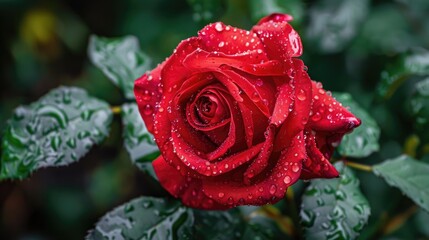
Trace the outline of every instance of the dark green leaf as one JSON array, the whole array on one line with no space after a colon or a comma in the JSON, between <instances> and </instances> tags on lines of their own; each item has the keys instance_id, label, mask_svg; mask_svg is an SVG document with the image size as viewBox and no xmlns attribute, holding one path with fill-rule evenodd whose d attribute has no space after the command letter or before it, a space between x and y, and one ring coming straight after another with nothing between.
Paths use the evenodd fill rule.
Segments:
<instances>
[{"instance_id":1,"label":"dark green leaf","mask_svg":"<svg viewBox=\"0 0 429 240\"><path fill-rule=\"evenodd\" d=\"M429 137L425 130L429 127L429 77L415 84L416 90L408 104L412 118L414 119L415 124L414 126L417 131L416 132L421 135L424 141L429 141Z\"/></svg>"},{"instance_id":2,"label":"dark green leaf","mask_svg":"<svg viewBox=\"0 0 429 240\"><path fill-rule=\"evenodd\" d=\"M148 173L156 179L151 163L159 154L159 151L157 146L153 139L153 137L148 131L143 120L139 113L137 105L134 103L122 105L122 116L124 128L124 144L131 158L132 162L138 166L142 170Z\"/></svg>"},{"instance_id":3,"label":"dark green leaf","mask_svg":"<svg viewBox=\"0 0 429 240\"><path fill-rule=\"evenodd\" d=\"M300 215L305 234L306 239L354 239L358 237L360 232L368 220L370 213L370 207L366 199L359 189L359 181L355 176L351 170L339 161L335 166L340 173L340 178L334 179L322 179L312 180L310 184L304 193Z\"/></svg>"},{"instance_id":4,"label":"dark green leaf","mask_svg":"<svg viewBox=\"0 0 429 240\"><path fill-rule=\"evenodd\" d=\"M251 14L253 21L256 22L263 17L273 13L285 13L290 15L295 19L290 23L295 24L301 22L303 15L303 2L298 0L290 0L286 1L278 0L263 0L265 1L257 0L251 0L250 2Z\"/></svg>"},{"instance_id":5,"label":"dark green leaf","mask_svg":"<svg viewBox=\"0 0 429 240\"><path fill-rule=\"evenodd\" d=\"M389 185L399 188L402 192L410 198L417 204L424 209L429 212L429 190L428 186L429 180L429 164L420 162L406 155L402 155L394 159L387 160L380 164L373 166L373 170L376 175L384 178Z\"/></svg>"},{"instance_id":6,"label":"dark green leaf","mask_svg":"<svg viewBox=\"0 0 429 240\"><path fill-rule=\"evenodd\" d=\"M414 219L415 226L416 226L419 231L427 237L429 237L429 224L428 226L429 220L429 213L424 211L425 210L419 210L416 215Z\"/></svg>"},{"instance_id":7,"label":"dark green leaf","mask_svg":"<svg viewBox=\"0 0 429 240\"><path fill-rule=\"evenodd\" d=\"M226 240L241 239L245 240L250 239L273 239L276 237L283 239L287 239L287 236L279 229L274 221L258 213L259 207L252 207L252 212L249 216L245 217L242 215L247 215L237 208L226 211L208 211L194 210L195 220L195 239L205 239L209 240L213 239L220 240Z\"/></svg>"},{"instance_id":8,"label":"dark green leaf","mask_svg":"<svg viewBox=\"0 0 429 240\"><path fill-rule=\"evenodd\" d=\"M140 197L129 202L117 208L103 216L86 238L87 240L110 239L120 240L121 239L157 239L161 240L174 239L191 239L191 228L194 222L194 217L191 210L183 206L178 201L169 201L164 199L149 197Z\"/></svg>"},{"instance_id":9,"label":"dark green leaf","mask_svg":"<svg viewBox=\"0 0 429 240\"><path fill-rule=\"evenodd\" d=\"M368 0L355 1L356 0L320 0L309 10L310 18L309 25L306 30L307 39L312 43L308 46L314 46L316 50L327 53L339 52L345 48L356 35L362 23L368 14L369 2Z\"/></svg>"},{"instance_id":10,"label":"dark green leaf","mask_svg":"<svg viewBox=\"0 0 429 240\"><path fill-rule=\"evenodd\" d=\"M227 211L212 211L194 210L195 220L195 239L211 239L224 240L235 239L239 238L242 234L245 228L245 222L238 209L234 209Z\"/></svg>"},{"instance_id":11,"label":"dark green leaf","mask_svg":"<svg viewBox=\"0 0 429 240\"><path fill-rule=\"evenodd\" d=\"M394 64L390 66L386 70L381 73L381 79L379 84L377 88L377 94L381 97L386 99L391 97L397 88L406 80L413 75L429 75L429 51L421 51L418 52L407 54L403 56Z\"/></svg>"},{"instance_id":12,"label":"dark green leaf","mask_svg":"<svg viewBox=\"0 0 429 240\"><path fill-rule=\"evenodd\" d=\"M128 36L120 38L106 38L92 35L89 42L88 53L90 58L94 65L101 69L109 78L109 79L121 89L127 99L134 99L133 87L135 80L149 70L151 63L148 57L140 51L139 43L137 38L133 36Z\"/></svg>"},{"instance_id":13,"label":"dark green leaf","mask_svg":"<svg viewBox=\"0 0 429 240\"><path fill-rule=\"evenodd\" d=\"M89 96L84 90L78 88L68 87L60 87L50 92L38 101L28 106L23 106L16 109L13 117L10 121L5 133L3 140L3 149L1 167L0 178L25 178L33 171L39 168L54 166L60 166L69 164L78 160L87 153L92 146L99 143L107 136L112 118L112 113L107 103Z\"/></svg>"},{"instance_id":14,"label":"dark green leaf","mask_svg":"<svg viewBox=\"0 0 429 240\"><path fill-rule=\"evenodd\" d=\"M266 217L260 216L253 216L248 222L245 230L241 238L241 239L245 240L249 239L262 240L281 239L286 240L290 238L282 232L280 230L277 225L273 220Z\"/></svg>"},{"instance_id":15,"label":"dark green leaf","mask_svg":"<svg viewBox=\"0 0 429 240\"><path fill-rule=\"evenodd\" d=\"M380 131L379 127L373 118L362 108L353 100L350 94L346 93L334 93L335 98L345 106L349 108L351 112L361 119L362 123L359 127L353 130L353 132L344 136L340 145L338 148L339 153L344 156L355 157L365 157L370 155L370 154L379 150L379 145L378 141L380 136Z\"/></svg>"}]
</instances>

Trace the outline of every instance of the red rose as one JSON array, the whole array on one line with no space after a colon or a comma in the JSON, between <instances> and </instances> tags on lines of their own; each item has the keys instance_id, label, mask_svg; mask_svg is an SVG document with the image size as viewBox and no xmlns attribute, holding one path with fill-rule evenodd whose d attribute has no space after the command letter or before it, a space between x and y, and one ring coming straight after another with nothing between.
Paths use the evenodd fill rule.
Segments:
<instances>
[{"instance_id":1,"label":"red rose","mask_svg":"<svg viewBox=\"0 0 429 240\"><path fill-rule=\"evenodd\" d=\"M339 143L343 135L359 125L360 121L325 91L319 83L310 80L303 62L297 58L303 53L299 35L287 22L293 18L283 14L274 14L264 18L249 31L225 25L220 22L208 25L199 32L197 37L192 37L181 42L172 55L163 63L137 80L135 84L135 93L140 112L149 130L154 136L162 155L152 163L161 184L174 196L180 198L185 205L196 208L209 209L225 209L239 205L259 205L276 202L284 197L287 188L299 179L338 177L338 173L329 161L333 151L333 146Z\"/></svg>"}]
</instances>

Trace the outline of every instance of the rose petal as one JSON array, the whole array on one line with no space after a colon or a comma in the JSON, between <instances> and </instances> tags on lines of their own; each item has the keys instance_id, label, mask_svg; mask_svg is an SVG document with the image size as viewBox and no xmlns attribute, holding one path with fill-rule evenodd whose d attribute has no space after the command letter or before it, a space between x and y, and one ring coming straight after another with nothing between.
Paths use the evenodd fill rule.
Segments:
<instances>
[{"instance_id":1,"label":"rose petal","mask_svg":"<svg viewBox=\"0 0 429 240\"><path fill-rule=\"evenodd\" d=\"M350 131L361 124L361 121L350 112L337 101L327 92L322 88L322 84L317 82L312 81L312 90L313 100L312 115L309 120L308 127L315 131L333 132L340 133L345 133Z\"/></svg>"},{"instance_id":2,"label":"rose petal","mask_svg":"<svg viewBox=\"0 0 429 240\"><path fill-rule=\"evenodd\" d=\"M265 134L266 138L260 152L255 160L251 163L247 169L244 174L244 183L249 185L251 180L255 178L257 176L264 170L265 170L268 165L271 154L272 153L274 136L275 132L275 127L270 125L267 129Z\"/></svg>"},{"instance_id":3,"label":"rose petal","mask_svg":"<svg viewBox=\"0 0 429 240\"><path fill-rule=\"evenodd\" d=\"M191 37L179 43L178 47L174 51L172 55L165 61L164 66L161 71L163 90L167 90L175 86L180 87L184 80L188 78L191 74L195 74L195 72L191 71L183 65L183 59L188 55L194 51L200 46L200 40L196 37ZM164 95L169 95L168 93L164 93ZM167 79L169 81L163 81Z\"/></svg>"},{"instance_id":4,"label":"rose petal","mask_svg":"<svg viewBox=\"0 0 429 240\"><path fill-rule=\"evenodd\" d=\"M278 96L275 103L274 108L272 115L270 119L270 124L272 124L276 126L280 126L286 119L293 107L294 96L293 95L294 90L290 84L286 83L279 87Z\"/></svg>"},{"instance_id":5,"label":"rose petal","mask_svg":"<svg viewBox=\"0 0 429 240\"><path fill-rule=\"evenodd\" d=\"M290 84L294 84L294 101L292 113L287 118L280 128L276 138L274 147L274 151L280 151L287 146L288 146L290 139L298 133L302 131L307 123L310 111L311 105L311 82L307 72L304 71L304 65L302 61L298 59L292 59L296 73Z\"/></svg>"},{"instance_id":6,"label":"rose petal","mask_svg":"<svg viewBox=\"0 0 429 240\"><path fill-rule=\"evenodd\" d=\"M221 204L229 205L231 207L239 205L261 205L269 203L275 203L283 198L287 188L298 180L300 175L302 159L306 158L304 146L302 139L302 132L290 140L292 141L290 147L281 152L279 159L273 167L269 170L265 171L265 175L257 178L261 180L250 185L243 185L242 179L239 175L234 178L214 179L206 179L202 182L205 194Z\"/></svg>"},{"instance_id":7,"label":"rose petal","mask_svg":"<svg viewBox=\"0 0 429 240\"><path fill-rule=\"evenodd\" d=\"M267 22L289 22L293 20L293 18L291 15L279 13L274 13L272 14L262 18L257 24L258 25L260 25Z\"/></svg>"},{"instance_id":8,"label":"rose petal","mask_svg":"<svg viewBox=\"0 0 429 240\"><path fill-rule=\"evenodd\" d=\"M338 172L335 168L324 156L320 151L317 146L315 140L315 134L307 130L306 134L306 148L308 156L308 159L304 160L303 165L303 171L301 175L301 179L322 178L332 178L340 176Z\"/></svg>"},{"instance_id":9,"label":"rose petal","mask_svg":"<svg viewBox=\"0 0 429 240\"><path fill-rule=\"evenodd\" d=\"M182 202L189 207L202 209L223 210L228 208L223 205L216 203L201 191L202 184L200 179L190 178L186 178L181 175L180 172L166 163L162 156L161 156L152 162L156 174L161 185L172 195L177 198L181 198Z\"/></svg>"},{"instance_id":10,"label":"rose petal","mask_svg":"<svg viewBox=\"0 0 429 240\"><path fill-rule=\"evenodd\" d=\"M222 22L215 22L217 23L210 24L205 27L200 31L199 30L198 36L201 40L202 45L204 50L211 52L215 51L224 53L229 54L235 54L245 52L250 50L263 49L263 47L260 41L256 35L252 32L229 26L224 25Z\"/></svg>"},{"instance_id":11,"label":"rose petal","mask_svg":"<svg viewBox=\"0 0 429 240\"><path fill-rule=\"evenodd\" d=\"M184 140L181 136L179 136L173 129L172 134L172 144L178 158L189 168L198 173L204 176L217 176L221 174L224 174L252 160L260 151L262 144L258 144L248 149L233 155L228 156L220 161L211 162L201 154L196 153L195 149L190 146Z\"/></svg>"},{"instance_id":12,"label":"rose petal","mask_svg":"<svg viewBox=\"0 0 429 240\"><path fill-rule=\"evenodd\" d=\"M267 53L269 59L276 59L285 61L292 57L299 57L302 53L303 50L301 40L297 32L286 22L290 19L287 17L278 17L282 15L271 15L266 18L261 20L259 24L253 27L252 30L257 34L264 46Z\"/></svg>"},{"instance_id":13,"label":"rose petal","mask_svg":"<svg viewBox=\"0 0 429 240\"><path fill-rule=\"evenodd\" d=\"M159 90L160 80L160 74L164 64L159 65L149 73L146 73L139 78L135 82L134 89L134 93L136 97L136 101L139 109L140 115L142 116L147 128L149 132L153 133L153 117L157 111L156 107L160 101L162 95Z\"/></svg>"},{"instance_id":14,"label":"rose petal","mask_svg":"<svg viewBox=\"0 0 429 240\"><path fill-rule=\"evenodd\" d=\"M208 52L201 49L197 49L191 53L184 59L183 64L194 71L201 72L213 70L218 70L219 67L224 66L229 66L251 74L255 76L283 76L287 67L286 65L279 61L275 60L269 60L261 57L261 52L255 50L233 55L227 55L221 52Z\"/></svg>"}]
</instances>

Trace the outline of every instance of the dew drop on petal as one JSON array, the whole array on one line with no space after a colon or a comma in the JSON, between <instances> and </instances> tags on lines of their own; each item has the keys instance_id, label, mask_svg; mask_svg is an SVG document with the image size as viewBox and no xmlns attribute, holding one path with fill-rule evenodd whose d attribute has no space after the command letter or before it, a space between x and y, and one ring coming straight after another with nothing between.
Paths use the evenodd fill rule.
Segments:
<instances>
[{"instance_id":1,"label":"dew drop on petal","mask_svg":"<svg viewBox=\"0 0 429 240\"><path fill-rule=\"evenodd\" d=\"M277 188L274 184L272 185L271 186L269 190L270 194L273 194L271 195L275 194L275 193L277 189Z\"/></svg>"},{"instance_id":2,"label":"dew drop on petal","mask_svg":"<svg viewBox=\"0 0 429 240\"><path fill-rule=\"evenodd\" d=\"M289 184L291 181L291 177L289 176L285 176L284 181L285 184Z\"/></svg>"},{"instance_id":3,"label":"dew drop on petal","mask_svg":"<svg viewBox=\"0 0 429 240\"><path fill-rule=\"evenodd\" d=\"M294 172L298 172L300 168L299 167L298 165L294 164L292 167L292 171Z\"/></svg>"},{"instance_id":4,"label":"dew drop on petal","mask_svg":"<svg viewBox=\"0 0 429 240\"><path fill-rule=\"evenodd\" d=\"M145 115L150 115L153 113L153 109L152 108L149 104L145 106L143 112Z\"/></svg>"},{"instance_id":5,"label":"dew drop on petal","mask_svg":"<svg viewBox=\"0 0 429 240\"><path fill-rule=\"evenodd\" d=\"M215 28L216 30L220 32L223 31L223 27L221 23L216 23Z\"/></svg>"},{"instance_id":6,"label":"dew drop on petal","mask_svg":"<svg viewBox=\"0 0 429 240\"><path fill-rule=\"evenodd\" d=\"M225 44L223 41L219 43L218 46L219 47L223 47Z\"/></svg>"},{"instance_id":7,"label":"dew drop on petal","mask_svg":"<svg viewBox=\"0 0 429 240\"><path fill-rule=\"evenodd\" d=\"M224 193L223 192L219 192L218 197L220 198L224 197Z\"/></svg>"},{"instance_id":8,"label":"dew drop on petal","mask_svg":"<svg viewBox=\"0 0 429 240\"><path fill-rule=\"evenodd\" d=\"M320 120L321 118L321 114L318 112L316 112L311 118L312 120L316 122Z\"/></svg>"},{"instance_id":9,"label":"dew drop on petal","mask_svg":"<svg viewBox=\"0 0 429 240\"><path fill-rule=\"evenodd\" d=\"M302 101L306 99L305 93L304 90L301 89L297 95L297 98Z\"/></svg>"}]
</instances>

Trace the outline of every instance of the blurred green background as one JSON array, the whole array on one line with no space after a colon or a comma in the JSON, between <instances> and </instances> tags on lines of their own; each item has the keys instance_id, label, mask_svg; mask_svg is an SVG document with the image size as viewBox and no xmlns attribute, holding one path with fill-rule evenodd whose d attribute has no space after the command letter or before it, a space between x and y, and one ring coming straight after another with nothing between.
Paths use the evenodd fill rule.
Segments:
<instances>
[{"instance_id":1,"label":"blurred green background","mask_svg":"<svg viewBox=\"0 0 429 240\"><path fill-rule=\"evenodd\" d=\"M386 100L378 90L383 72L387 69L388 73L405 66L400 62L407 54L429 50L429 0L319 0L315 1L283 0L143 0L103 1L71 0L57 1L27 0L0 0L0 129L4 129L7 120L17 106L35 101L51 89L61 85L73 85L87 89L89 93L114 105L120 104L124 101L119 90L97 69L89 61L87 55L87 43L90 34L109 37L134 35L139 38L142 50L158 63L170 55L180 41L193 35L208 22L219 21L248 30L261 17L272 12L284 12L292 14L295 19L292 24L300 33L304 46L304 59L311 77L324 84L324 88L333 91L347 92L376 119L382 130L380 152L363 159L364 163L373 164L410 150L415 157L429 160L427 143L428 132L415 122L414 116L410 112L409 102L415 91L415 83L423 79L422 74L408 74L407 80ZM116 115L110 137L78 163L62 168L40 170L27 180L13 182L5 181L0 183L0 239L81 239L103 213L124 202L143 194L156 196L165 194L150 178L137 170L122 147L120 119ZM390 205L395 207L389 211L394 212L407 203L392 203L388 200L400 195L399 191L387 188L383 182L372 175L363 172L361 179L363 191L370 201L372 209L371 222L376 223ZM411 221L397 231L399 237L414 238L416 229ZM427 55L417 62L429 67Z\"/></svg>"}]
</instances>

